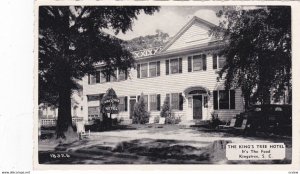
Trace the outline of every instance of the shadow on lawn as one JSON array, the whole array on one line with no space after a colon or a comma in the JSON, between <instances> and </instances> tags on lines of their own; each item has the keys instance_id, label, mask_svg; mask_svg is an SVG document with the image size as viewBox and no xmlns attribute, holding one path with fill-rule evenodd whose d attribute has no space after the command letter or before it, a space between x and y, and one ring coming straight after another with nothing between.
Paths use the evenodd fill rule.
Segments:
<instances>
[{"instance_id":1,"label":"shadow on lawn","mask_svg":"<svg viewBox=\"0 0 300 174\"><path fill-rule=\"evenodd\" d=\"M120 143L114 147L102 145L94 145L86 147L84 146L75 150L69 150L76 145L76 143L66 144L64 149L60 149L54 152L47 151L39 152L39 160L40 164L290 164L291 160L286 159L282 160L256 161L248 161L250 160L242 161L228 161L226 158L226 152L225 150L226 144L232 142L227 140L218 140L201 147L191 146L196 142L190 141L184 141L160 139L136 139L138 140L125 141ZM50 158L50 154L69 154L70 158ZM203 143L198 141L196 143Z\"/></svg>"}]
</instances>

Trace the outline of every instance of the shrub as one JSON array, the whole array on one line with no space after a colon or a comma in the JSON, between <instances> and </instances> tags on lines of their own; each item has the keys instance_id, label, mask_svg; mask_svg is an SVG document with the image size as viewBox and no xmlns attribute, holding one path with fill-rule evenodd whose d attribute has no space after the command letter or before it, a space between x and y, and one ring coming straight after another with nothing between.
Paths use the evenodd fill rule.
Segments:
<instances>
[{"instance_id":1,"label":"shrub","mask_svg":"<svg viewBox=\"0 0 300 174\"><path fill-rule=\"evenodd\" d=\"M211 128L215 129L217 126L223 124L223 122L219 119L217 114L213 113L211 114L212 116L210 122L210 124Z\"/></svg>"},{"instance_id":2,"label":"shrub","mask_svg":"<svg viewBox=\"0 0 300 174\"><path fill-rule=\"evenodd\" d=\"M166 124L178 124L181 120L180 116L177 116L177 118L173 112L172 114L169 114L166 118L165 116L166 120Z\"/></svg>"},{"instance_id":3,"label":"shrub","mask_svg":"<svg viewBox=\"0 0 300 174\"><path fill-rule=\"evenodd\" d=\"M171 108L170 105L170 101L169 97L166 97L163 104L160 114L161 117L165 117L166 118L172 114Z\"/></svg>"},{"instance_id":4,"label":"shrub","mask_svg":"<svg viewBox=\"0 0 300 174\"><path fill-rule=\"evenodd\" d=\"M142 93L138 102L135 104L133 112L133 123L138 124L144 124L148 122L149 122L149 117L150 115L146 109L146 104L144 100L144 96L143 93Z\"/></svg>"}]
</instances>

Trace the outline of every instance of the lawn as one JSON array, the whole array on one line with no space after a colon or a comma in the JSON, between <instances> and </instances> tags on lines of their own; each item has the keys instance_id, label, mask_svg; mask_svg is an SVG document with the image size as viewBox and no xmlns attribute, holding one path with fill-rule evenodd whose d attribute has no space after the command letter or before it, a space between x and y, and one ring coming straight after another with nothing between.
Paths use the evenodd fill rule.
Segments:
<instances>
[{"instance_id":1,"label":"lawn","mask_svg":"<svg viewBox=\"0 0 300 174\"><path fill-rule=\"evenodd\" d=\"M161 126L155 125L132 125L124 129L118 129L102 132L91 132L90 136L83 140L79 140L66 144L56 144L52 141L42 140L39 141L39 161L43 164L132 164L223 164L240 163L244 164L255 163L291 163L291 138L245 137L241 135L237 135L220 132L210 132L197 128L187 128L177 125L165 125ZM282 160L264 161L228 161L225 156L225 149L216 149L216 143L219 144L220 142L224 144L231 142L238 143L261 143L284 142L287 147L286 152L286 159Z\"/></svg>"}]
</instances>

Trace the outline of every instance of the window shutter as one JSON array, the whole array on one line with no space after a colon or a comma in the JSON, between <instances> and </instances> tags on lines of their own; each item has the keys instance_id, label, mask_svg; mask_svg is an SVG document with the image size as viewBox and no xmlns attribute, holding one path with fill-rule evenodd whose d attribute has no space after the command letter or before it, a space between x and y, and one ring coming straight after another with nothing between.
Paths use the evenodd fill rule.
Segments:
<instances>
[{"instance_id":1,"label":"window shutter","mask_svg":"<svg viewBox=\"0 0 300 174\"><path fill-rule=\"evenodd\" d=\"M217 69L217 55L215 53L213 56L213 69Z\"/></svg>"},{"instance_id":2,"label":"window shutter","mask_svg":"<svg viewBox=\"0 0 300 174\"><path fill-rule=\"evenodd\" d=\"M160 94L157 94L157 110L160 111Z\"/></svg>"},{"instance_id":3,"label":"window shutter","mask_svg":"<svg viewBox=\"0 0 300 174\"><path fill-rule=\"evenodd\" d=\"M88 84L90 84L90 74L88 74Z\"/></svg>"},{"instance_id":4,"label":"window shutter","mask_svg":"<svg viewBox=\"0 0 300 174\"><path fill-rule=\"evenodd\" d=\"M95 84L96 83L95 74L93 75L91 75L91 84Z\"/></svg>"},{"instance_id":5,"label":"window shutter","mask_svg":"<svg viewBox=\"0 0 300 174\"><path fill-rule=\"evenodd\" d=\"M106 82L110 82L110 76L112 75L106 75Z\"/></svg>"},{"instance_id":6,"label":"window shutter","mask_svg":"<svg viewBox=\"0 0 300 174\"><path fill-rule=\"evenodd\" d=\"M181 110L182 112L183 108L183 98L182 93L179 93L179 110Z\"/></svg>"},{"instance_id":7,"label":"window shutter","mask_svg":"<svg viewBox=\"0 0 300 174\"><path fill-rule=\"evenodd\" d=\"M140 78L140 64L137 64L137 78Z\"/></svg>"},{"instance_id":8,"label":"window shutter","mask_svg":"<svg viewBox=\"0 0 300 174\"><path fill-rule=\"evenodd\" d=\"M166 75L169 75L169 60L166 60Z\"/></svg>"},{"instance_id":9,"label":"window shutter","mask_svg":"<svg viewBox=\"0 0 300 174\"><path fill-rule=\"evenodd\" d=\"M127 80L128 76L128 70L126 70L125 73L125 80Z\"/></svg>"},{"instance_id":10,"label":"window shutter","mask_svg":"<svg viewBox=\"0 0 300 174\"><path fill-rule=\"evenodd\" d=\"M207 67L207 66L206 63L207 65L206 61L207 63L206 59L206 55L204 53L203 58L203 70L206 71Z\"/></svg>"},{"instance_id":11,"label":"window shutter","mask_svg":"<svg viewBox=\"0 0 300 174\"><path fill-rule=\"evenodd\" d=\"M140 95L138 95L138 103L140 99Z\"/></svg>"},{"instance_id":12,"label":"window shutter","mask_svg":"<svg viewBox=\"0 0 300 174\"><path fill-rule=\"evenodd\" d=\"M230 109L235 109L235 90L230 90Z\"/></svg>"},{"instance_id":13,"label":"window shutter","mask_svg":"<svg viewBox=\"0 0 300 174\"><path fill-rule=\"evenodd\" d=\"M213 98L214 102L213 100L214 107L214 110L218 110L218 91L213 91Z\"/></svg>"},{"instance_id":14,"label":"window shutter","mask_svg":"<svg viewBox=\"0 0 300 174\"><path fill-rule=\"evenodd\" d=\"M125 111L127 111L127 104L128 100L126 99L128 99L126 95L124 98Z\"/></svg>"},{"instance_id":15,"label":"window shutter","mask_svg":"<svg viewBox=\"0 0 300 174\"><path fill-rule=\"evenodd\" d=\"M157 76L160 76L160 61L157 61Z\"/></svg>"},{"instance_id":16,"label":"window shutter","mask_svg":"<svg viewBox=\"0 0 300 174\"><path fill-rule=\"evenodd\" d=\"M179 73L182 73L182 58L179 58Z\"/></svg>"},{"instance_id":17,"label":"window shutter","mask_svg":"<svg viewBox=\"0 0 300 174\"><path fill-rule=\"evenodd\" d=\"M192 57L188 57L188 72L191 72L192 70Z\"/></svg>"},{"instance_id":18,"label":"window shutter","mask_svg":"<svg viewBox=\"0 0 300 174\"><path fill-rule=\"evenodd\" d=\"M96 71L96 83L100 83L100 71Z\"/></svg>"}]
</instances>

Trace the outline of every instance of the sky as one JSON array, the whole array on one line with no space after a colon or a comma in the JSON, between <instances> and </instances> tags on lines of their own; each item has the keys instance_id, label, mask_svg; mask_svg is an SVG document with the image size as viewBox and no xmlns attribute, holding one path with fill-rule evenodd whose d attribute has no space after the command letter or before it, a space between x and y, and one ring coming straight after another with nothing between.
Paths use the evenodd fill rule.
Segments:
<instances>
[{"instance_id":1,"label":"sky","mask_svg":"<svg viewBox=\"0 0 300 174\"><path fill-rule=\"evenodd\" d=\"M138 15L138 19L133 22L132 31L128 31L124 34L120 32L118 35L115 35L117 37L124 40L128 40L132 39L136 37L156 34L156 30L158 29L164 32L169 34L170 37L174 36L193 16L196 16L203 19L215 24L218 25L219 21L219 17L216 17L216 12L223 8L220 6L166 6L162 6L159 12L156 12L152 15L147 15L143 13ZM113 31L109 30L110 31L104 31L114 35Z\"/></svg>"}]
</instances>

